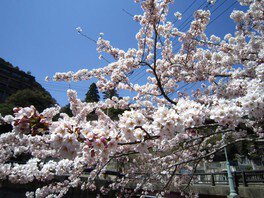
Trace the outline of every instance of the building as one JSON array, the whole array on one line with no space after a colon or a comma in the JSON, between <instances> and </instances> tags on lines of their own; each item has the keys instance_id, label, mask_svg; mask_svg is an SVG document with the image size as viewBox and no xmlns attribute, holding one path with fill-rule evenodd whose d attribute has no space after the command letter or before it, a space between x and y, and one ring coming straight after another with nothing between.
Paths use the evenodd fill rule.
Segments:
<instances>
[{"instance_id":1,"label":"building","mask_svg":"<svg viewBox=\"0 0 264 198\"><path fill-rule=\"evenodd\" d=\"M23 71L19 70L19 68L14 66L8 62L7 63L4 59L0 58L0 103L2 103L12 94L19 90L25 89L28 88L33 89L31 88L38 89L43 89L40 84L35 81L35 77L32 76L28 74Z\"/></svg>"}]
</instances>

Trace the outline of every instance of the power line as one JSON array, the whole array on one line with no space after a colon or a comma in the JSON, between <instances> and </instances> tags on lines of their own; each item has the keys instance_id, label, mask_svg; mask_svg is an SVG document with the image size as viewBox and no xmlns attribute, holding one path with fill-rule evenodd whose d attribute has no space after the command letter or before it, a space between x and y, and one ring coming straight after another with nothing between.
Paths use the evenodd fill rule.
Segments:
<instances>
[{"instance_id":1,"label":"power line","mask_svg":"<svg viewBox=\"0 0 264 198\"><path fill-rule=\"evenodd\" d=\"M50 87L43 86L48 90L54 90L58 91L65 92L69 89L68 88L64 88L66 89L62 88ZM75 89L76 90L80 92L87 92L85 90ZM74 88L73 87L73 89L74 89Z\"/></svg>"},{"instance_id":2,"label":"power line","mask_svg":"<svg viewBox=\"0 0 264 198\"><path fill-rule=\"evenodd\" d=\"M184 10L182 14L184 14L193 6L196 1L194 1L190 4L189 5L185 10ZM192 14L190 15L189 16L184 22L183 21L179 27L179 30L181 26L185 24L185 22L191 18L192 16ZM144 72L143 73L143 74L133 82L136 82L144 76L147 74ZM207 3L210 4L206 1L205 1L197 8L196 8L197 10L201 8L201 7ZM187 25L188 25L189 21L187 23L183 28ZM139 75L139 73L135 76L134 77L134 78ZM171 41L173 42L176 38L175 38ZM161 56L160 54L158 58L162 57ZM175 20L174 24L176 22ZM205 9L205 6L204 7Z\"/></svg>"},{"instance_id":3,"label":"power line","mask_svg":"<svg viewBox=\"0 0 264 198\"><path fill-rule=\"evenodd\" d=\"M209 23L207 26L209 26L210 25L220 17L232 7L238 2L236 1L234 2L230 5L230 6L225 9L211 21ZM225 0L213 10L212 11L211 13L213 13L219 9L227 0ZM146 75L146 73L142 73L144 74L142 75L138 78L135 80L137 81L142 78L142 77ZM181 27L185 22L186 21L190 18L190 16L179 26ZM189 22L187 22L187 24L186 24L182 27L182 31L184 29ZM193 83L195 84L191 86L191 87L187 89L187 90L193 87L194 86L195 86L196 83ZM200 5L198 9L204 5L206 3L202 3L204 4ZM171 93L172 95L170 96L173 96L177 90L173 93ZM187 86L189 84L185 84L183 87ZM176 50L179 50L181 46L178 46L180 47ZM177 38L174 38L172 42L176 39Z\"/></svg>"},{"instance_id":4,"label":"power line","mask_svg":"<svg viewBox=\"0 0 264 198\"><path fill-rule=\"evenodd\" d=\"M181 87L177 89L173 92L172 91L169 95L168 93L168 96L173 96L174 94L182 89L187 86L191 84L189 83L187 83L181 86Z\"/></svg>"},{"instance_id":5,"label":"power line","mask_svg":"<svg viewBox=\"0 0 264 198\"><path fill-rule=\"evenodd\" d=\"M193 88L197 83L197 82L192 83L194 84L190 83L187 83L180 88L175 91L176 92L171 93L171 96L169 93L168 96L170 95L171 97L175 95L174 94L181 90L182 89L186 86L192 85L191 86L185 89L185 92Z\"/></svg>"},{"instance_id":6,"label":"power line","mask_svg":"<svg viewBox=\"0 0 264 198\"><path fill-rule=\"evenodd\" d=\"M142 75L138 78L134 81L136 82L144 76L147 74L143 71L143 75ZM142 66L143 70L145 69L143 68Z\"/></svg>"},{"instance_id":7,"label":"power line","mask_svg":"<svg viewBox=\"0 0 264 198\"><path fill-rule=\"evenodd\" d=\"M213 20L208 24L208 26L214 22L215 21L226 12L237 3L239 2L236 1L234 2L227 8L222 12Z\"/></svg>"},{"instance_id":8,"label":"power line","mask_svg":"<svg viewBox=\"0 0 264 198\"><path fill-rule=\"evenodd\" d=\"M67 92L68 89L66 87L65 89L61 88L57 88L57 89L53 87L45 87L46 90L52 90L64 92ZM71 88L79 92L84 93L88 91L73 88Z\"/></svg>"},{"instance_id":9,"label":"power line","mask_svg":"<svg viewBox=\"0 0 264 198\"><path fill-rule=\"evenodd\" d=\"M55 92L66 93L66 91L64 90L54 89L48 88L47 90L51 92Z\"/></svg>"},{"instance_id":10,"label":"power line","mask_svg":"<svg viewBox=\"0 0 264 198\"><path fill-rule=\"evenodd\" d=\"M196 1L197 0L193 0L193 2L183 11L182 15L186 13L193 5Z\"/></svg>"},{"instance_id":11,"label":"power line","mask_svg":"<svg viewBox=\"0 0 264 198\"><path fill-rule=\"evenodd\" d=\"M183 15L193 6L196 1L197 0L193 0L193 2L182 12L182 16ZM175 19L173 22L174 25L178 19Z\"/></svg>"},{"instance_id":12,"label":"power line","mask_svg":"<svg viewBox=\"0 0 264 198\"><path fill-rule=\"evenodd\" d=\"M210 25L220 17L232 7L238 2L236 1L234 2L228 7L224 10L211 21L209 23L207 26L209 26ZM223 5L227 0L226 0L223 2L212 11L212 13L213 13ZM187 89L188 90L192 88L196 83L195 84ZM171 95L172 97L174 95L176 91ZM180 48L179 46L178 50Z\"/></svg>"},{"instance_id":13,"label":"power line","mask_svg":"<svg viewBox=\"0 0 264 198\"><path fill-rule=\"evenodd\" d=\"M68 83L66 86L66 84L61 84L64 82L65 83L65 81L60 82L48 81L39 81L43 84L44 84L52 86L53 86L68 87ZM70 84L73 85L75 87L77 87L83 89L87 89L87 86L82 86Z\"/></svg>"},{"instance_id":14,"label":"power line","mask_svg":"<svg viewBox=\"0 0 264 198\"><path fill-rule=\"evenodd\" d=\"M221 16L226 12L234 5L238 2L236 1L234 2L232 3L234 4L232 4L227 8L224 10L211 21L209 23L207 26L208 27L210 25ZM223 2L215 8L212 12L213 13L221 7L227 0L226 0ZM178 51L181 47L180 45L175 51Z\"/></svg>"},{"instance_id":15,"label":"power line","mask_svg":"<svg viewBox=\"0 0 264 198\"><path fill-rule=\"evenodd\" d=\"M186 8L182 13L182 15L186 13L194 4L194 3L197 1L193 0L193 2L186 7ZM141 71L132 77L131 80L132 82L132 78L136 78L137 76L141 74L141 72L144 72L143 70L145 69L142 67L138 70L142 70ZM133 81L135 82L142 78L145 74L146 73L142 73L144 74L142 75L138 78L135 80ZM203 5L205 5L203 4L207 2L206 1L201 5L200 4L199 8ZM172 23L174 24L177 20L176 20Z\"/></svg>"},{"instance_id":16,"label":"power line","mask_svg":"<svg viewBox=\"0 0 264 198\"><path fill-rule=\"evenodd\" d=\"M179 30L182 31L183 31L188 24L193 20L191 19L190 19L193 15L192 14L190 15L189 16L179 27ZM206 1L198 7L197 10L200 9L203 5L205 6L202 8L203 9L207 8L205 7L209 8L208 5L212 5L211 4ZM176 40L176 36L172 41L173 45L177 44L175 43L177 42L173 42ZM204 4L206 3L207 2L207 4L205 5ZM176 49L178 50L181 48ZM187 23L184 22L188 21L187 22ZM181 26L184 25L183 27Z\"/></svg>"},{"instance_id":17,"label":"power line","mask_svg":"<svg viewBox=\"0 0 264 198\"><path fill-rule=\"evenodd\" d=\"M192 21L192 19L189 19L194 15L192 14L190 15L189 16L186 20L185 18L185 21L179 26L179 30L182 29L187 26L190 21ZM204 4L209 3L206 1L200 5L196 10L200 9ZM207 5L206 5L202 8L204 9ZM184 27L181 26L185 25L184 26Z\"/></svg>"},{"instance_id":18,"label":"power line","mask_svg":"<svg viewBox=\"0 0 264 198\"><path fill-rule=\"evenodd\" d=\"M48 84L41 84L46 87L56 88L65 89L69 89L69 86L63 86ZM71 86L72 89L76 89L86 91L89 89L87 88L83 88L75 86Z\"/></svg>"},{"instance_id":19,"label":"power line","mask_svg":"<svg viewBox=\"0 0 264 198\"><path fill-rule=\"evenodd\" d=\"M44 84L42 85L46 90L53 91L62 92L66 93L69 88L70 87L64 87L49 85ZM83 89L76 87L72 87L72 89L74 89L78 91L79 92L83 93L87 92L87 89Z\"/></svg>"},{"instance_id":20,"label":"power line","mask_svg":"<svg viewBox=\"0 0 264 198\"><path fill-rule=\"evenodd\" d=\"M218 8L220 7L227 1L229 0L224 0L223 2L214 9L212 10L211 14L213 14L216 10L220 9Z\"/></svg>"}]
</instances>

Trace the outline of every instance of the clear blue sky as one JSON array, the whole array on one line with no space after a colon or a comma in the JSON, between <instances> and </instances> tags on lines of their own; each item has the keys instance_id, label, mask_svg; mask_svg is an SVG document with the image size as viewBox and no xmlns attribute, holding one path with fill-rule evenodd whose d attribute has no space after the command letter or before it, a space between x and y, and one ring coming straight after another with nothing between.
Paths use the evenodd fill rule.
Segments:
<instances>
[{"instance_id":1,"label":"clear blue sky","mask_svg":"<svg viewBox=\"0 0 264 198\"><path fill-rule=\"evenodd\" d=\"M45 76L52 76L57 72L76 71L82 68L86 68L90 69L104 66L105 62L98 60L98 54L96 50L96 45L83 37L77 34L75 28L81 26L84 32L96 40L100 32L105 32L104 38L109 39L114 46L125 50L131 47L136 47L135 35L139 27L137 23L133 21L131 17L122 10L122 8L133 14L137 14L142 13L139 4L135 4L133 0L30 0L0 0L0 6L1 10L0 15L0 57L25 71L30 71L39 83L50 92L60 105L67 105L67 100L66 91L68 87L67 83L49 82L44 82ZM210 34L215 34L222 37L225 33L234 31L234 24L229 18L232 9L229 10L211 24L207 32ZM183 16L182 20L175 24L179 26L184 27L183 23L191 14L194 10L200 6L204 7L206 0L175 0L175 4L171 9L173 12L178 11L182 12L192 4ZM234 0L218 0L215 5L210 7L211 11L216 9L210 18L213 20L226 9L233 4ZM80 98L83 99L91 82L85 81L80 83L71 83L71 88L76 89ZM136 72L132 76L133 80L142 81L145 75ZM232 8L241 9L241 7L236 3Z\"/></svg>"}]
</instances>

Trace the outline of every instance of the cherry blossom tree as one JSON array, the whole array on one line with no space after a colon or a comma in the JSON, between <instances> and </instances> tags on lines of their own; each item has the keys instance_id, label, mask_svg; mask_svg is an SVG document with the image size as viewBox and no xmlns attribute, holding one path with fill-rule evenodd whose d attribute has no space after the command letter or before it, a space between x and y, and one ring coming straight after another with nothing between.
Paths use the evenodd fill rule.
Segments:
<instances>
[{"instance_id":1,"label":"cherry blossom tree","mask_svg":"<svg viewBox=\"0 0 264 198\"><path fill-rule=\"evenodd\" d=\"M205 31L210 21L210 10L197 10L194 14L194 19L186 32L181 31L168 20L169 6L174 0L135 0L142 8L144 14L133 16L141 27L136 35L138 46L125 51L114 47L101 34L97 41L97 49L102 59L105 53L112 55L113 61L98 69L83 69L76 72L56 73L53 78L56 81L75 81L97 79L97 86L101 92L115 89L126 90L137 93L135 97L113 97L102 102L85 103L78 99L76 91L71 90L67 92L73 117L62 113L56 122L52 118L61 111L59 106L49 108L40 113L34 107L14 108L14 116L1 117L1 123L12 123L13 131L0 135L0 179L22 184L36 181L51 183L26 194L30 196L43 197L54 196L61 197L72 187L92 190L99 187L102 193L113 190L123 193L128 189L142 193L156 190L160 196L169 191L182 191L193 179L192 174L200 162L212 160L213 155L220 151L226 146L245 141L250 142L263 141L264 83L264 39L263 34L264 2L260 0L239 0L240 5L249 7L247 11L234 10L230 16L236 24L236 31L226 35L223 40L215 35L206 35ZM110 185L97 187L95 182L115 163L124 165L118 169L121 177L111 179ZM130 74L139 69L146 71L148 81L144 84L132 83ZM124 109L118 120L113 120L103 112L108 108ZM24 153L30 154L31 158L26 164L11 163L10 159ZM182 90L182 84L196 84L191 92ZM98 117L97 121L87 121L87 115L95 111ZM87 180L80 179L86 168L92 168ZM70 175L63 181L55 181L55 176ZM178 52L173 43L176 39L182 45ZM175 18L180 21L181 13L175 12ZM190 173L184 176L177 174L184 170ZM82 34L82 29L78 27L78 32Z\"/></svg>"}]
</instances>

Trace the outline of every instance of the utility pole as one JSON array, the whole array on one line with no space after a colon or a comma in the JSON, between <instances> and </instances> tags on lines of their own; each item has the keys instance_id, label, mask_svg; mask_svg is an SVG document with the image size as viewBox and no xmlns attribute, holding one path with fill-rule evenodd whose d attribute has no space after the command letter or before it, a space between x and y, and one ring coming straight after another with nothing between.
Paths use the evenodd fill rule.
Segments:
<instances>
[{"instance_id":1,"label":"utility pole","mask_svg":"<svg viewBox=\"0 0 264 198\"><path fill-rule=\"evenodd\" d=\"M226 160L226 164L228 177L228 181L230 190L230 195L229 193L228 198L238 198L238 195L236 191L234 186L234 182L230 167L230 163L228 159L227 150L225 145L224 150Z\"/></svg>"}]
</instances>

